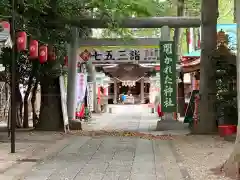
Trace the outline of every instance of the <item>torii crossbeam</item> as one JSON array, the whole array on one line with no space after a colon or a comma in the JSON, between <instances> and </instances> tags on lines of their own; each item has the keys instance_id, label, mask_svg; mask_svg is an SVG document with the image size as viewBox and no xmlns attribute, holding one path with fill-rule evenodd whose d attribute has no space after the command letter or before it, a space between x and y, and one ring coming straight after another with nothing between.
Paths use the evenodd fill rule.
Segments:
<instances>
[{"instance_id":1,"label":"torii crossbeam","mask_svg":"<svg viewBox=\"0 0 240 180\"><path fill-rule=\"evenodd\" d=\"M183 17L151 17L131 18L127 18L117 21L116 20L117 27L122 28L160 28L163 26L167 26L171 28L183 28L196 27L200 27L201 22L200 18L196 17L187 17L181 16ZM102 19L93 19L95 18L90 19L86 18L87 19L61 19L62 20L50 22L52 23L50 24L69 24L73 26L79 27L96 28L108 28L112 20Z\"/></svg>"}]
</instances>

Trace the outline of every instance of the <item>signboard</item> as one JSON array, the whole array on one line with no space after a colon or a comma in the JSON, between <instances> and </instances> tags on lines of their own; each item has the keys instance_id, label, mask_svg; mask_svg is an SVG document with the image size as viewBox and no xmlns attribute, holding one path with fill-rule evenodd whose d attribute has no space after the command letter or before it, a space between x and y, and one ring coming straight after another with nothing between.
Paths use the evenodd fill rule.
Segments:
<instances>
[{"instance_id":1,"label":"signboard","mask_svg":"<svg viewBox=\"0 0 240 180\"><path fill-rule=\"evenodd\" d=\"M174 42L172 41L161 41L160 44L160 72L161 92L161 106L162 112L176 112L176 106L177 108L176 101L176 59L174 47Z\"/></svg>"},{"instance_id":2,"label":"signboard","mask_svg":"<svg viewBox=\"0 0 240 180\"><path fill-rule=\"evenodd\" d=\"M65 77L61 76L59 78L60 87L61 99L61 104L63 116L64 129L66 133L66 126L70 125L69 124L68 118L67 107L67 94L64 82L64 78Z\"/></svg>"},{"instance_id":3,"label":"signboard","mask_svg":"<svg viewBox=\"0 0 240 180\"><path fill-rule=\"evenodd\" d=\"M78 52L80 61L85 62L89 60L94 64L101 64L132 63L156 63L157 60L159 60L159 50L158 46L89 46L85 47L81 47Z\"/></svg>"},{"instance_id":4,"label":"signboard","mask_svg":"<svg viewBox=\"0 0 240 180\"><path fill-rule=\"evenodd\" d=\"M92 82L88 82L87 91L88 89L88 101L89 109L91 112L95 109L93 107L94 105L94 101L93 97L94 99L93 88L93 83Z\"/></svg>"}]
</instances>

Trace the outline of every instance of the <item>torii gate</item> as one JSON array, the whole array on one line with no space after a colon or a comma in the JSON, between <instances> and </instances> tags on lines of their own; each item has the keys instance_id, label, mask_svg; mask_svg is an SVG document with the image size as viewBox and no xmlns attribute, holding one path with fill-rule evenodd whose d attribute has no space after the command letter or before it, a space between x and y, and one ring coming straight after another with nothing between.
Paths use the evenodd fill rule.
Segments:
<instances>
[{"instance_id":1,"label":"torii gate","mask_svg":"<svg viewBox=\"0 0 240 180\"><path fill-rule=\"evenodd\" d=\"M61 23L66 24L70 24L74 26L72 29L72 41L70 47L69 57L68 76L68 85L67 92L71 92L67 94L67 104L68 114L69 120L75 119L75 113L76 109L75 107L76 91L75 87L76 83L76 68L78 56L77 54L78 46L78 32L77 27L98 28L108 28L108 21L103 19L104 20L96 19L80 19L76 20L62 20ZM170 40L170 28L181 28L196 27L200 27L201 23L200 18L190 17L147 17L145 18L127 18L123 20L118 24L119 28L162 28L161 37L161 41L166 41ZM90 76L89 80L93 82L95 81L95 70L93 64L89 63L87 68ZM94 91L94 111L97 107L96 98L96 94ZM97 86L93 87L95 92L96 87Z\"/></svg>"}]
</instances>

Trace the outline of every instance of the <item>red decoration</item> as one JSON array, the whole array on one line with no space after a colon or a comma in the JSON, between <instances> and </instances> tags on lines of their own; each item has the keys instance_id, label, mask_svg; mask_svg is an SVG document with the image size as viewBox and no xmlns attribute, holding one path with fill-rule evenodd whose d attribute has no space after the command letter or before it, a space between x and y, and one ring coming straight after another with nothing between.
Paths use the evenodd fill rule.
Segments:
<instances>
[{"instance_id":1,"label":"red decoration","mask_svg":"<svg viewBox=\"0 0 240 180\"><path fill-rule=\"evenodd\" d=\"M65 56L64 59L64 66L68 66L68 56Z\"/></svg>"},{"instance_id":2,"label":"red decoration","mask_svg":"<svg viewBox=\"0 0 240 180\"><path fill-rule=\"evenodd\" d=\"M155 71L160 71L160 66L155 66Z\"/></svg>"},{"instance_id":3,"label":"red decoration","mask_svg":"<svg viewBox=\"0 0 240 180\"><path fill-rule=\"evenodd\" d=\"M98 100L97 101L99 105L101 101L101 87L98 87L98 92L97 96Z\"/></svg>"},{"instance_id":4,"label":"red decoration","mask_svg":"<svg viewBox=\"0 0 240 180\"><path fill-rule=\"evenodd\" d=\"M41 46L39 48L39 60L40 64L44 64L47 60L48 56L48 47L45 45Z\"/></svg>"},{"instance_id":5,"label":"red decoration","mask_svg":"<svg viewBox=\"0 0 240 180\"><path fill-rule=\"evenodd\" d=\"M9 33L10 31L10 23L6 21L2 21L1 24L3 26L4 30L8 31Z\"/></svg>"},{"instance_id":6,"label":"red decoration","mask_svg":"<svg viewBox=\"0 0 240 180\"><path fill-rule=\"evenodd\" d=\"M222 125L218 126L219 133L221 137L229 136L237 133L237 126L235 125Z\"/></svg>"},{"instance_id":7,"label":"red decoration","mask_svg":"<svg viewBox=\"0 0 240 180\"><path fill-rule=\"evenodd\" d=\"M17 49L19 52L22 51L26 50L27 46L27 36L26 32L18 32L17 35Z\"/></svg>"},{"instance_id":8,"label":"red decoration","mask_svg":"<svg viewBox=\"0 0 240 180\"><path fill-rule=\"evenodd\" d=\"M158 104L157 108L157 112L159 117L163 117L164 116L164 112L161 111L161 104Z\"/></svg>"},{"instance_id":9,"label":"red decoration","mask_svg":"<svg viewBox=\"0 0 240 180\"><path fill-rule=\"evenodd\" d=\"M32 40L31 39L30 43L29 47L30 45L29 50L29 57L30 59L34 59L38 58L38 41L36 40Z\"/></svg>"},{"instance_id":10,"label":"red decoration","mask_svg":"<svg viewBox=\"0 0 240 180\"><path fill-rule=\"evenodd\" d=\"M91 55L91 53L86 49L79 55L82 60L84 61L88 61L90 59Z\"/></svg>"},{"instance_id":11,"label":"red decoration","mask_svg":"<svg viewBox=\"0 0 240 180\"><path fill-rule=\"evenodd\" d=\"M201 40L199 38L198 43L198 48L200 48L201 44Z\"/></svg>"}]
</instances>

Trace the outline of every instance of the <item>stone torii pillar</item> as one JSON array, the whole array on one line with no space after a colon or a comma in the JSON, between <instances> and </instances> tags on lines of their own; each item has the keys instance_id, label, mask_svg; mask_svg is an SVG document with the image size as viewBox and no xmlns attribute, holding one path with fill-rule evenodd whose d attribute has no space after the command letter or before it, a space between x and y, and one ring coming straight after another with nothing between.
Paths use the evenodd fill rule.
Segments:
<instances>
[{"instance_id":1,"label":"stone torii pillar","mask_svg":"<svg viewBox=\"0 0 240 180\"><path fill-rule=\"evenodd\" d=\"M97 114L98 110L97 94L96 74L95 66L90 62L87 62L86 65L87 70L88 74L88 82L91 82L93 85L93 98L92 96L93 100L93 112L96 112Z\"/></svg>"},{"instance_id":2,"label":"stone torii pillar","mask_svg":"<svg viewBox=\"0 0 240 180\"><path fill-rule=\"evenodd\" d=\"M144 79L143 77L140 81L140 101L143 105L145 101L143 100L145 99L144 96L145 92L144 94Z\"/></svg>"},{"instance_id":3,"label":"stone torii pillar","mask_svg":"<svg viewBox=\"0 0 240 180\"><path fill-rule=\"evenodd\" d=\"M67 93L67 105L68 117L70 121L75 119L76 107L76 93L77 67L77 59L78 33L78 28L76 27L72 27L72 38L70 46L68 48L69 57L68 68L68 74Z\"/></svg>"},{"instance_id":4,"label":"stone torii pillar","mask_svg":"<svg viewBox=\"0 0 240 180\"><path fill-rule=\"evenodd\" d=\"M117 85L117 81L118 80L114 79L114 90L113 103L116 104L117 104L117 103L118 95L117 97L118 94L117 87L118 89Z\"/></svg>"}]
</instances>

